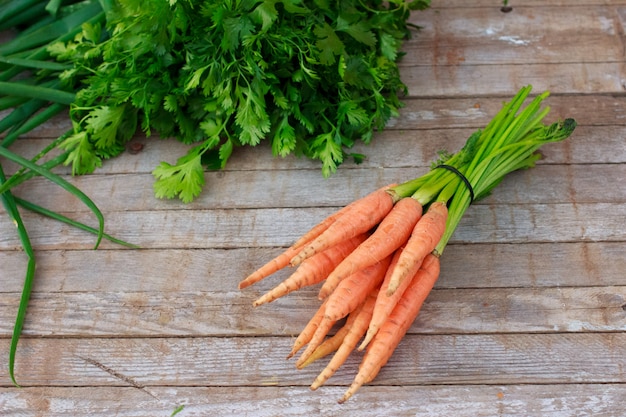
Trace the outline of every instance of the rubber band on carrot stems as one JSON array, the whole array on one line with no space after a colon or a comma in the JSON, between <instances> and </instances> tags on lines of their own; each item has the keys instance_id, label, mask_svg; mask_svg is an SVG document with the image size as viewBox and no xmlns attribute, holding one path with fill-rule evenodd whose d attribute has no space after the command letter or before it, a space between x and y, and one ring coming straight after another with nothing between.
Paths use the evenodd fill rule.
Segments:
<instances>
[{"instance_id":1,"label":"rubber band on carrot stems","mask_svg":"<svg viewBox=\"0 0 626 417\"><path fill-rule=\"evenodd\" d=\"M440 164L435 167L435 169L440 168L442 168L450 171L457 175L464 183L466 186L470 194L470 204L472 204L475 199L475 196L473 188L470 182L464 174L462 173L456 168L452 166L444 164Z\"/></svg>"}]
</instances>

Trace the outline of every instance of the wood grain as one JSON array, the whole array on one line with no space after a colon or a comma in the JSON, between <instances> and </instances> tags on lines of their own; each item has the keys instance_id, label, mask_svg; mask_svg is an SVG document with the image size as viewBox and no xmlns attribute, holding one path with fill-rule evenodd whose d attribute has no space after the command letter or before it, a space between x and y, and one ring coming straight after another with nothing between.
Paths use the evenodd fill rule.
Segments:
<instances>
[{"instance_id":1,"label":"wood grain","mask_svg":"<svg viewBox=\"0 0 626 417\"><path fill-rule=\"evenodd\" d=\"M416 13L410 21L422 28L415 34L414 41L406 43L406 54L401 61L402 65L418 65L426 67L461 67L475 65L516 65L525 67L531 64L602 63L623 61L624 53L619 42L615 42L615 36L622 32L619 10L608 6L588 4L575 5L568 3L569 7L557 6L554 2L544 3L539 14L537 8L515 1L513 13L502 13L499 7L452 7L442 8L435 1L432 8L423 13ZM528 27L539 27L543 30L529 31ZM491 2L491 6L497 6L496 2Z\"/></svg>"},{"instance_id":2,"label":"wood grain","mask_svg":"<svg viewBox=\"0 0 626 417\"><path fill-rule=\"evenodd\" d=\"M282 336L299 332L319 306L316 296L318 286L287 297L268 306L253 309L250 303L262 293L258 290L238 292L230 280L230 287L220 291L216 288L210 292L73 292L34 294L29 305L29 319L24 329L24 335L41 336L97 337L103 336L118 337L142 336L147 337L181 336L196 334L205 336L270 335ZM440 334L477 333L575 332L626 331L626 312L622 307L626 302L626 286L602 287L507 289L436 289L430 296L413 328L413 332ZM0 335L11 336L13 312L8 310L0 313ZM0 305L18 305L19 293L0 294ZM272 321L267 320L267 313L272 315Z\"/></svg>"},{"instance_id":3,"label":"wood grain","mask_svg":"<svg viewBox=\"0 0 626 417\"><path fill-rule=\"evenodd\" d=\"M182 208L171 201L152 198L154 178L151 174L125 174L93 175L65 178L81 189L94 189L90 197L101 209L110 213L126 211L149 211L198 210L208 206L212 209L238 209L284 207L340 207L376 188L392 183L405 181L428 172L428 167L407 167L403 168L386 168L382 170L347 170L321 184L316 184L319 179L319 172L312 170L297 170L281 171L285 175L277 175L275 171L261 170L255 172L256 181L242 184L240 175L233 172L206 173L207 189L198 199ZM560 204L569 202L582 203L622 203L626 201L626 190L620 185L626 176L626 165L595 164L575 165L542 163L534 169L512 173L504 179L504 185L485 199L477 201L473 205L525 204L534 203ZM47 193L51 183L42 178L36 178L24 184L14 194L46 207L57 208L66 213L85 212L89 210L83 203L63 192ZM257 182L268 184L262 190L257 187ZM315 184L311 187L301 187L303 183ZM347 194L344 190L352 188L356 191ZM599 194L599 188L606 188L607 192Z\"/></svg>"},{"instance_id":4,"label":"wood grain","mask_svg":"<svg viewBox=\"0 0 626 417\"><path fill-rule=\"evenodd\" d=\"M328 386L313 394L305 387L149 387L149 393L136 388L114 387L82 388L38 387L15 390L0 389L0 403L14 411L7 416L34 417L40 412L51 417L66 417L68 408L77 415L87 415L97 417L151 417L155 415L168 415L182 405L182 416L198 417L236 414L243 417L280 416L308 417L312 415L327 417L348 416L353 415L379 417L427 417L449 415L461 417L487 417L503 415L514 417L542 416L549 417L577 417L582 416L619 417L626 404L626 388L621 384L583 384L497 385L419 385L410 387L396 386L366 386L361 389L358 400L339 405L334 400L343 394L344 387Z\"/></svg>"},{"instance_id":5,"label":"wood grain","mask_svg":"<svg viewBox=\"0 0 626 417\"><path fill-rule=\"evenodd\" d=\"M16 366L20 382L25 386L126 386L143 387L176 385L181 386L308 386L322 368L322 363L299 370L285 358L291 347L292 338L286 337L205 337L197 335L182 338L67 338L23 339ZM395 351L394 356L371 385L476 384L620 383L625 379L626 358L623 354L626 332L590 333L526 333L522 338L515 334L407 335ZM331 384L345 385L350 383L357 369L360 355L355 353L333 378ZM9 384L7 377L2 375L0 382L4 387ZM2 351L8 350L8 341L1 340ZM0 363L6 370L6 358L2 357Z\"/></svg>"},{"instance_id":6,"label":"wood grain","mask_svg":"<svg viewBox=\"0 0 626 417\"><path fill-rule=\"evenodd\" d=\"M73 178L67 166L55 170L90 195L105 214L107 232L142 246L134 251L107 242L94 252L94 236L23 211L36 253L38 267L22 339L18 347L16 375L23 388L13 388L5 371L0 372L0 416L169 416L182 404L181 416L297 416L622 417L626 408L626 185L625 23L626 0L515 0L509 13L502 13L500 0L433 0L429 11L412 13L411 22L423 27L406 45L399 69L409 91L399 115L368 145L357 143L353 151L368 156L361 165L347 160L333 177L323 180L318 162L295 157L275 158L267 145L236 150L225 170L206 173L206 191L191 204L153 198L151 171L162 161L174 162L188 147L175 141L137 134L132 141L143 148L108 160L94 174ZM318 306L313 287L255 309L250 302L290 273L287 269L241 292L235 288L238 282L327 214L377 187L423 175L440 150L457 151L472 132L483 127L520 86L531 83L534 94L549 89L550 122L572 116L579 124L573 136L563 143L545 145L536 168L511 174L489 196L471 206L442 257L441 276L409 333L380 375L345 405L335 403L357 372L361 354L355 353L323 389L313 393L308 388L325 361L299 371L285 357L298 333ZM23 284L26 259L12 224L0 207L0 369L6 370L13 323ZM38 177L15 189L15 194L95 226L90 210ZM59 115L15 143L11 150L30 157L72 126L66 115ZM4 171L13 173L18 167L2 159Z\"/></svg>"},{"instance_id":7,"label":"wood grain","mask_svg":"<svg viewBox=\"0 0 626 417\"><path fill-rule=\"evenodd\" d=\"M254 246L287 246L333 211L329 208L272 208L268 209L230 209L117 212L108 216L106 230L116 237L146 249L183 247L192 249L249 247ZM626 215L626 206L618 203L563 203L550 204L476 205L466 212L450 242L457 243L499 243L598 241L625 241L626 230L610 227L621 223ZM26 213L23 218L32 228L30 235L33 245L39 250L64 249L84 249L93 247L95 240L93 235L52 220ZM21 246L18 237L8 233L0 236L0 249L15 250ZM74 219L96 227L95 219L87 213L76 213ZM11 223L5 215L0 221L0 228L10 230ZM119 246L105 241L101 247L110 248ZM280 218L290 218L289 224L275 222Z\"/></svg>"},{"instance_id":8,"label":"wood grain","mask_svg":"<svg viewBox=\"0 0 626 417\"><path fill-rule=\"evenodd\" d=\"M34 284L34 291L43 293L70 292L99 292L114 291L175 293L186 292L232 291L238 282L258 267L265 260L276 256L283 248L278 247L229 249L141 249L140 254L127 250L59 250L37 251L37 259L41 272ZM623 272L626 268L623 242L569 242L565 243L483 244L479 245L452 244L446 248L441 276L436 284L438 288L519 288L617 286L624 284ZM2 273L10 277L21 277L26 266L25 254L17 251L0 251L0 262L4 267ZM291 273L288 268L253 286L248 291L267 290ZM16 293L22 290L21 279L9 279L0 289L0 293ZM233 257L242 261L233 262Z\"/></svg>"}]
</instances>

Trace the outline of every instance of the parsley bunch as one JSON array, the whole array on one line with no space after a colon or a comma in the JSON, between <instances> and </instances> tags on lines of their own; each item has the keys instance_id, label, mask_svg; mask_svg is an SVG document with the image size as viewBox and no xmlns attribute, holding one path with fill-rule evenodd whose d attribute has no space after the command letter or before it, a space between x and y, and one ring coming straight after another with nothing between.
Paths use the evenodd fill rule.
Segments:
<instances>
[{"instance_id":1,"label":"parsley bunch","mask_svg":"<svg viewBox=\"0 0 626 417\"><path fill-rule=\"evenodd\" d=\"M172 165L163 161L154 171L156 196L160 198L179 198L186 203L194 199L204 187L204 169L222 169L236 147L270 141L273 155L283 157L292 153L321 161L322 175L329 176L348 156L360 161L364 156L348 152L356 140L370 142L375 130L383 129L390 118L396 116L402 104L399 96L406 91L396 64L402 43L411 33L407 21L411 11L429 7L429 0L225 0L221 1L161 0L118 0L116 9L107 16L106 28L89 26L71 42L56 45L50 50L58 60L69 60L75 65L62 76L66 82L86 76L87 85L79 91L71 110L74 132L60 146L70 154L66 161L76 174L91 172L100 166L102 159L118 155L139 127L148 135L154 131L161 137L172 137L193 146Z\"/></svg>"}]
</instances>

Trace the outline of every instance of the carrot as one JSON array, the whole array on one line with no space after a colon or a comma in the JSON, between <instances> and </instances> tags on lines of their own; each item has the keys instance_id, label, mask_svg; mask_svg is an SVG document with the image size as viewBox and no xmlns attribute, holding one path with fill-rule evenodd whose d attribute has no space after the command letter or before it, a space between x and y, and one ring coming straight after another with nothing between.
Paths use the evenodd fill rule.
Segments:
<instances>
[{"instance_id":1,"label":"carrot","mask_svg":"<svg viewBox=\"0 0 626 417\"><path fill-rule=\"evenodd\" d=\"M372 235L340 263L328 277L320 290L318 298L323 299L327 297L344 278L358 271L386 258L407 241L422 214L422 205L413 198L403 198L396 203L387 215L380 223Z\"/></svg>"},{"instance_id":2,"label":"carrot","mask_svg":"<svg viewBox=\"0 0 626 417\"><path fill-rule=\"evenodd\" d=\"M383 219L393 207L395 202L393 196L387 192L387 186L367 195L351 204L349 209L348 209L328 227L325 231L312 241L304 246L302 250L291 261L291 266L296 266L309 257L340 242L369 231Z\"/></svg>"},{"instance_id":3,"label":"carrot","mask_svg":"<svg viewBox=\"0 0 626 417\"><path fill-rule=\"evenodd\" d=\"M350 314L349 318L353 317L356 312L356 316L348 332L343 338L343 340L337 351L324 369L317 377L312 384L310 389L315 390L324 384L345 362L361 338L365 333L372 315L376 299L378 293L378 289L373 289L370 293L360 309Z\"/></svg>"},{"instance_id":4,"label":"carrot","mask_svg":"<svg viewBox=\"0 0 626 417\"><path fill-rule=\"evenodd\" d=\"M386 296L386 290L393 271L404 249L403 247L395 252L382 284L378 293L372 316L364 339L358 349L360 351L364 349L373 338L377 332L387 319L392 312L395 306L406 288L410 284L410 280L405 280L400 288L391 296ZM415 265L411 275L415 275L419 269L420 265Z\"/></svg>"},{"instance_id":5,"label":"carrot","mask_svg":"<svg viewBox=\"0 0 626 417\"><path fill-rule=\"evenodd\" d=\"M311 340L311 339L324 317L325 312L326 300L320 306L316 312L311 318L307 324L297 337L291 350L287 357L287 359L291 358L299 350Z\"/></svg>"},{"instance_id":6,"label":"carrot","mask_svg":"<svg viewBox=\"0 0 626 417\"><path fill-rule=\"evenodd\" d=\"M363 384L370 382L374 379L380 370L387 362L417 316L423 304L433 287L439 275L440 269L439 257L433 255L428 255L428 260L420 270L409 286L396 306L394 311L373 340L362 361L357 375L349 388L339 402L342 403L349 399Z\"/></svg>"},{"instance_id":7,"label":"carrot","mask_svg":"<svg viewBox=\"0 0 626 417\"><path fill-rule=\"evenodd\" d=\"M417 223L406 245L389 281L387 289L387 295L393 294L405 279L410 276L415 264L420 264L427 254L433 251L439 242L445 230L448 211L446 204L442 202L434 202L429 207L425 214Z\"/></svg>"},{"instance_id":8,"label":"carrot","mask_svg":"<svg viewBox=\"0 0 626 417\"><path fill-rule=\"evenodd\" d=\"M337 287L328 298L325 316L331 319L338 320L346 316L365 300L370 292L374 289L379 287L385 276L391 262L391 256L388 257L371 266L361 270L341 281Z\"/></svg>"},{"instance_id":9,"label":"carrot","mask_svg":"<svg viewBox=\"0 0 626 417\"><path fill-rule=\"evenodd\" d=\"M319 345L309 357L305 361L298 365L296 365L297 369L302 369L316 361L324 357L337 350L343 342L344 338L349 331L351 324L347 321L333 336L327 339Z\"/></svg>"},{"instance_id":10,"label":"carrot","mask_svg":"<svg viewBox=\"0 0 626 417\"><path fill-rule=\"evenodd\" d=\"M291 292L307 286L313 285L323 281L334 268L351 252L368 237L365 233L351 238L327 249L319 253L303 262L294 273L272 289L253 302L255 307L275 300Z\"/></svg>"},{"instance_id":11,"label":"carrot","mask_svg":"<svg viewBox=\"0 0 626 417\"><path fill-rule=\"evenodd\" d=\"M315 226L297 240L290 248L298 248L308 243L317 237L322 233L336 220L343 215L346 211L350 210L352 206L356 204L360 200L356 200L338 210L330 215ZM378 190L387 190L397 185L398 184L390 184L383 187Z\"/></svg>"},{"instance_id":12,"label":"carrot","mask_svg":"<svg viewBox=\"0 0 626 417\"><path fill-rule=\"evenodd\" d=\"M308 358L299 365L297 369L301 369L309 365L315 361L324 357L337 350L342 344L346 335L350 332L353 324L364 307L365 303L363 303L353 310L349 315L345 323L334 335L327 339L318 346Z\"/></svg>"},{"instance_id":13,"label":"carrot","mask_svg":"<svg viewBox=\"0 0 626 417\"><path fill-rule=\"evenodd\" d=\"M238 288L243 289L253 284L258 282L272 274L286 267L290 261L300 250L300 248L295 248L291 247L286 250L277 256L255 271L239 283Z\"/></svg>"},{"instance_id":14,"label":"carrot","mask_svg":"<svg viewBox=\"0 0 626 417\"><path fill-rule=\"evenodd\" d=\"M238 288L242 289L247 287L286 267L290 262L301 250L303 246L316 238L328 228L333 223L354 205L358 200L347 205L330 215L303 235L285 251L255 271L239 283ZM386 190L398 184L390 184L378 190Z\"/></svg>"},{"instance_id":15,"label":"carrot","mask_svg":"<svg viewBox=\"0 0 626 417\"><path fill-rule=\"evenodd\" d=\"M328 333L335 324L337 320L331 320L325 317L324 317L319 324L315 332L311 338L307 347L296 362L296 367L300 368L304 362L308 359L315 350L324 340Z\"/></svg>"}]
</instances>

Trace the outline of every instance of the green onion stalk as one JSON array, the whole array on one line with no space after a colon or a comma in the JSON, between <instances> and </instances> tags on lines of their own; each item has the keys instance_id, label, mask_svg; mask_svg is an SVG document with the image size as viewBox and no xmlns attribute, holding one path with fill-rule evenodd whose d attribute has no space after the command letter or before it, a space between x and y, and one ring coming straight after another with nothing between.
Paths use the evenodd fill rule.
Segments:
<instances>
[{"instance_id":1,"label":"green onion stalk","mask_svg":"<svg viewBox=\"0 0 626 417\"><path fill-rule=\"evenodd\" d=\"M96 249L103 238L115 243L131 247L136 247L104 233L104 217L98 208L87 195L51 170L66 160L67 154L60 154L42 163L37 162L58 145L65 135L43 148L34 158L26 158L10 149L16 140L60 113L68 110L69 105L74 102L76 91L81 85L67 85L61 81L60 74L71 67L54 61L48 50L49 45L69 41L83 30L84 25L101 25L105 22L106 14L112 7L112 0L61 1L57 0L14 0L0 4L0 31L11 32L12 38L0 45L0 110L4 114L0 122L0 134L5 134L0 140L0 198L8 216L16 226L21 245L28 260L21 297L12 335L9 354L9 374L13 383L18 386L14 371L17 348L23 325L35 275L36 263L34 252L26 226L20 214L19 207L56 220L96 235ZM98 221L98 228L92 227L73 220L51 210L14 195L11 189L35 176L41 176L51 181L76 197L94 213ZM8 178L2 166L2 159L15 163L22 168Z\"/></svg>"}]
</instances>

